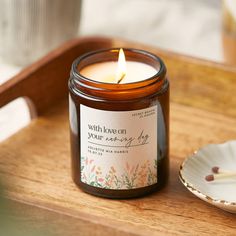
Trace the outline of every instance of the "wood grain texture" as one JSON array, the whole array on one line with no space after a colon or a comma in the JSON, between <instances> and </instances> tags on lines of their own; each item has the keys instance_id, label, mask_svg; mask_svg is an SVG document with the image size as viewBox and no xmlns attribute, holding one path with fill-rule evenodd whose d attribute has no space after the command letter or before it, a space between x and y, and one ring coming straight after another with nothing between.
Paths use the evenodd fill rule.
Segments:
<instances>
[{"instance_id":1,"label":"wood grain texture","mask_svg":"<svg viewBox=\"0 0 236 236\"><path fill-rule=\"evenodd\" d=\"M178 104L172 103L171 108L171 172L169 185L162 191L144 198L129 200L111 200L94 197L84 193L75 186L71 179L70 172L70 162L67 114L67 106L65 102L55 107L42 117L34 121L25 129L1 144L0 149L2 156L0 163L0 179L4 180L8 196L12 199L27 202L35 206L39 206L65 215L74 217L79 220L86 220L91 224L99 225L117 230L125 229L129 233L139 235L152 234L150 235L171 234L180 235L185 234L220 235L226 232L233 235L236 230L236 216L222 211L206 204L187 191L178 179L179 166L185 157L197 148L211 142L220 142L236 137L236 130L231 128L236 126L236 121L225 116ZM88 232L85 224L80 226L81 232Z\"/></svg>"},{"instance_id":2,"label":"wood grain texture","mask_svg":"<svg viewBox=\"0 0 236 236\"><path fill-rule=\"evenodd\" d=\"M236 73L233 68L193 59L166 52L138 44L133 44L132 47L141 47L161 55L166 62L171 80L171 93L172 99L170 117L170 154L171 158L170 181L167 187L161 191L143 198L128 200L112 200L95 197L87 194L78 189L71 180L69 147L68 108L67 100L63 99L67 93L62 84L57 93L49 96L48 87L42 88L41 93L36 91L34 95L28 94L31 100L36 101L36 107L41 115L28 126L7 140L0 144L0 179L4 181L7 197L20 203L13 203L13 208L22 209L25 213L25 221L41 225L46 225L46 221L52 222L52 227L58 225L56 235L185 235L235 235L236 229L236 216L213 207L200 200L185 189L178 179L179 166L187 156L200 147L209 143L220 143L236 137L236 110L235 112L236 101L234 97ZM14 97L15 88L21 83L29 79L28 75L17 82L9 82L0 95L0 104L2 105ZM93 39L88 39L88 46L84 40L75 42L78 52L89 50ZM130 46L129 43L114 39L107 41L114 46ZM67 59L65 50L60 56L62 61ZM40 106L40 96L46 96L44 101ZM65 79L59 75L54 77L54 84L57 78ZM41 77L41 82L47 79ZM78 48L82 45L83 50ZM229 90L233 93L228 95ZM96 40L92 44L95 50L94 44Z\"/></svg>"}]
</instances>

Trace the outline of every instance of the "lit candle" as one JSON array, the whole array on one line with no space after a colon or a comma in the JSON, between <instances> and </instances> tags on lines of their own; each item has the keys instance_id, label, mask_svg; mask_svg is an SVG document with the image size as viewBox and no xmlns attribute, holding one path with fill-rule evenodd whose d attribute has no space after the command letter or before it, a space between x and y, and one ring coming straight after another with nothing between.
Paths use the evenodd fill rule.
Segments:
<instances>
[{"instance_id":1,"label":"lit candle","mask_svg":"<svg viewBox=\"0 0 236 236\"><path fill-rule=\"evenodd\" d=\"M120 48L119 53L118 62L112 61L96 63L88 66L84 68L80 71L80 74L86 77L95 81L107 83L120 83L120 84L137 82L140 81L144 80L153 76L157 73L157 70L153 67L145 63L133 61L126 61L125 59L125 55L122 48L121 50Z\"/></svg>"},{"instance_id":2,"label":"lit candle","mask_svg":"<svg viewBox=\"0 0 236 236\"><path fill-rule=\"evenodd\" d=\"M89 53L80 57L73 63L69 82L70 100L70 120L71 142L72 169L74 182L84 191L99 196L113 198L128 198L141 196L156 191L165 185L168 177L169 121L169 84L167 79L165 66L161 59L154 55L141 50L129 49L120 50L116 49L109 49Z\"/></svg>"}]
</instances>

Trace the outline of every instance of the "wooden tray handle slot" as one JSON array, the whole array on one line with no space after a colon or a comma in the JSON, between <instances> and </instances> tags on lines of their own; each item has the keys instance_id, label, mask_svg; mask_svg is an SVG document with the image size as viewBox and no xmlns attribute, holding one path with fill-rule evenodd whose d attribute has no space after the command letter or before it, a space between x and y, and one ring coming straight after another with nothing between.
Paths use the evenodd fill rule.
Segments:
<instances>
[{"instance_id":1,"label":"wooden tray handle slot","mask_svg":"<svg viewBox=\"0 0 236 236\"><path fill-rule=\"evenodd\" d=\"M73 60L82 54L90 51L104 48L111 47L111 41L110 39L94 37L85 37L87 38L74 39L67 42L24 70L20 73L5 83L0 86L0 108L15 99L19 97L25 98L30 110L32 119L36 114L39 115L43 114L46 110L62 99L66 97L68 93L67 85L71 66Z\"/></svg>"}]
</instances>

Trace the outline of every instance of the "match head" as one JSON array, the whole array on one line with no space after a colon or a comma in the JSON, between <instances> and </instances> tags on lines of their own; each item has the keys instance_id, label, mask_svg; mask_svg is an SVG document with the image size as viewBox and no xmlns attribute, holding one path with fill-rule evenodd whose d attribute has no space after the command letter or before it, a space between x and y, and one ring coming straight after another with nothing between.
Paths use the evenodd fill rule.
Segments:
<instances>
[{"instance_id":1,"label":"match head","mask_svg":"<svg viewBox=\"0 0 236 236\"><path fill-rule=\"evenodd\" d=\"M216 166L212 168L212 172L218 174L219 172L219 168L220 167Z\"/></svg>"},{"instance_id":2,"label":"match head","mask_svg":"<svg viewBox=\"0 0 236 236\"><path fill-rule=\"evenodd\" d=\"M214 180L214 175L207 175L205 178L206 181L210 182Z\"/></svg>"}]
</instances>

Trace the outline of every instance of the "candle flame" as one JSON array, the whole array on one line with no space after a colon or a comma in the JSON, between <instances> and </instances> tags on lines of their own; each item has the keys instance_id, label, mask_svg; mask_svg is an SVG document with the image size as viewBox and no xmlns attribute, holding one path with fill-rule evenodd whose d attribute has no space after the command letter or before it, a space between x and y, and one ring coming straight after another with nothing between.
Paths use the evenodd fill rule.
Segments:
<instances>
[{"instance_id":1,"label":"candle flame","mask_svg":"<svg viewBox=\"0 0 236 236\"><path fill-rule=\"evenodd\" d=\"M118 63L116 74L116 80L118 84L123 80L126 75L126 61L124 52L122 48L119 50Z\"/></svg>"}]
</instances>

